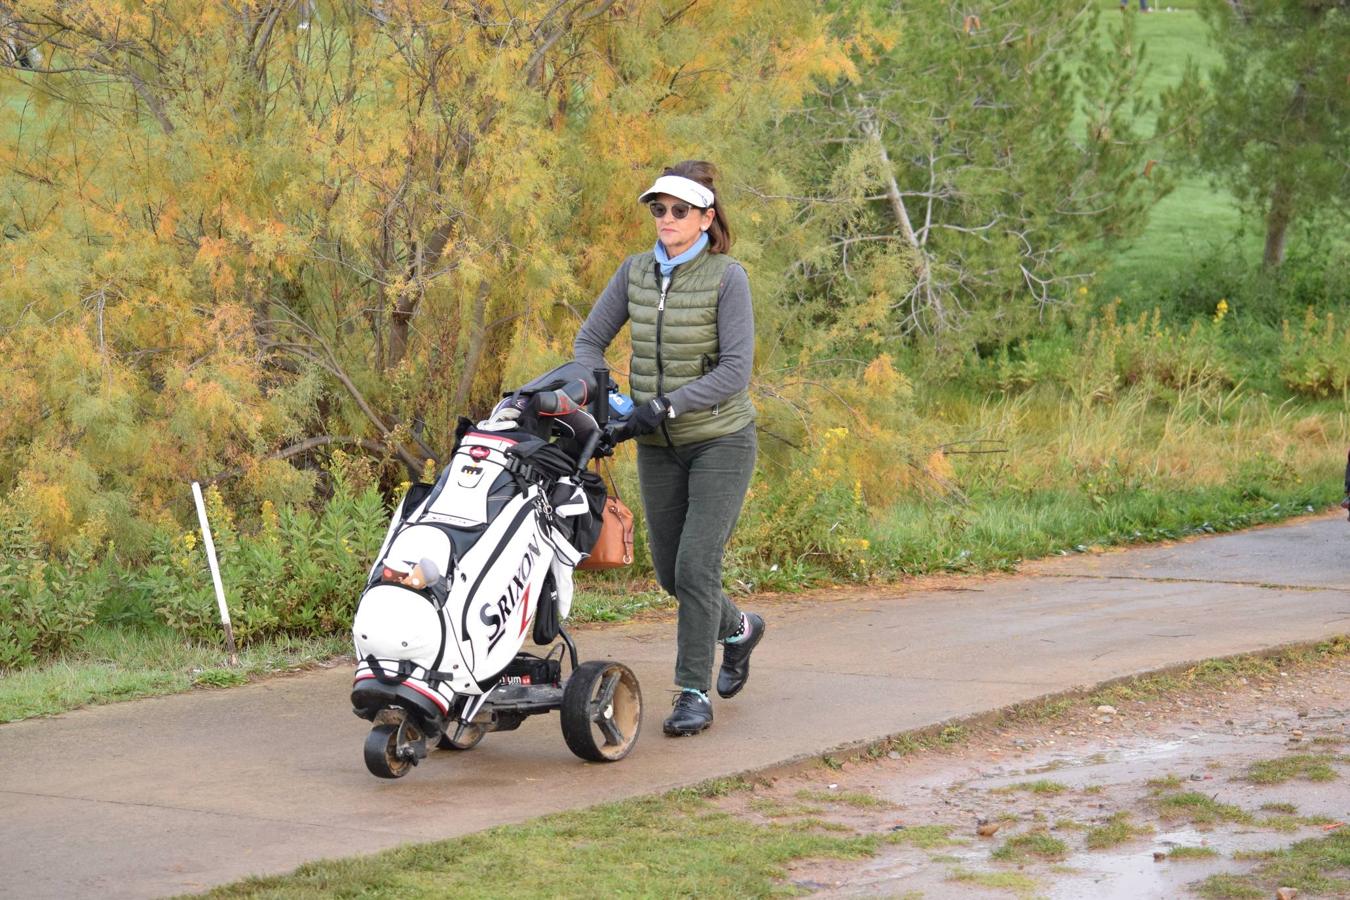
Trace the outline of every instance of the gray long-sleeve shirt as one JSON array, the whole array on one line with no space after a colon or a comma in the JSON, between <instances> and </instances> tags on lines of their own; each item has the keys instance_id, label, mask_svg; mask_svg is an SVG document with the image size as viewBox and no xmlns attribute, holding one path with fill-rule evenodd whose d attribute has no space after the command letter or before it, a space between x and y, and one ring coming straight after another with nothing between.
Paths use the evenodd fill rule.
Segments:
<instances>
[{"instance_id":1,"label":"gray long-sleeve shirt","mask_svg":"<svg viewBox=\"0 0 1350 900\"><path fill-rule=\"evenodd\" d=\"M667 394L675 414L705 409L726 401L749 386L753 360L754 342L753 311L747 274L741 266L734 263L727 268L718 292L718 363L707 374ZM605 367L604 352L629 318L627 289L631 256L622 263L596 302L574 341L574 357L589 369Z\"/></svg>"}]
</instances>

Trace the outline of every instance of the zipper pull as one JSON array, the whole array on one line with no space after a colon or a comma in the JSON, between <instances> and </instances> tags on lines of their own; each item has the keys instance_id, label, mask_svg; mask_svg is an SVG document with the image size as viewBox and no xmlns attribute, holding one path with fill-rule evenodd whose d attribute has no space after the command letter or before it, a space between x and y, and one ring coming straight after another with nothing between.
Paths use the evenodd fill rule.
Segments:
<instances>
[{"instance_id":1,"label":"zipper pull","mask_svg":"<svg viewBox=\"0 0 1350 900\"><path fill-rule=\"evenodd\" d=\"M664 310L666 299L671 282L671 276L665 276L662 280L662 284L658 307L659 312Z\"/></svg>"}]
</instances>

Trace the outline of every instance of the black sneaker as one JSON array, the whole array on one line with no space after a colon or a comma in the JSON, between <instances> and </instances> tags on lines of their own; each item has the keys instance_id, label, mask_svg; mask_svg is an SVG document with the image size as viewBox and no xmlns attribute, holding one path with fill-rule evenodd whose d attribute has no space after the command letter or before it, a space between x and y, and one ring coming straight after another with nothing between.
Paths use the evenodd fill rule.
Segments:
<instances>
[{"instance_id":1,"label":"black sneaker","mask_svg":"<svg viewBox=\"0 0 1350 900\"><path fill-rule=\"evenodd\" d=\"M681 690L674 700L672 714L664 721L664 733L671 736L681 736L697 734L709 727L714 719L710 702L706 697L695 691Z\"/></svg>"},{"instance_id":2,"label":"black sneaker","mask_svg":"<svg viewBox=\"0 0 1350 900\"><path fill-rule=\"evenodd\" d=\"M742 689L748 679L750 655L761 639L765 630L765 623L762 617L754 613L745 613L751 632L747 639L734 643L724 642L722 662L717 681L717 693L724 699L733 697Z\"/></svg>"}]
</instances>

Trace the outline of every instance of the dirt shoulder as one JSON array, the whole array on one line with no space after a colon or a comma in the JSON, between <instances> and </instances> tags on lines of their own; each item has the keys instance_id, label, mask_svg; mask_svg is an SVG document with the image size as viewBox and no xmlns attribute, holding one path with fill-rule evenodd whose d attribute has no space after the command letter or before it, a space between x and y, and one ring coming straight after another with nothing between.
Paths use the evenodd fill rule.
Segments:
<instances>
[{"instance_id":1,"label":"dirt shoulder","mask_svg":"<svg viewBox=\"0 0 1350 900\"><path fill-rule=\"evenodd\" d=\"M935 733L925 744L897 742L866 757L768 773L754 790L720 799L721 806L757 822L886 835L881 851L871 859L800 862L790 868L791 886L821 896L1129 898L1150 897L1274 897L1279 887L1296 887L1300 897L1350 897L1350 683L1350 655L1296 666L1212 663L1197 687L1166 675L1077 700L1034 705L990 724Z\"/></svg>"}]
</instances>

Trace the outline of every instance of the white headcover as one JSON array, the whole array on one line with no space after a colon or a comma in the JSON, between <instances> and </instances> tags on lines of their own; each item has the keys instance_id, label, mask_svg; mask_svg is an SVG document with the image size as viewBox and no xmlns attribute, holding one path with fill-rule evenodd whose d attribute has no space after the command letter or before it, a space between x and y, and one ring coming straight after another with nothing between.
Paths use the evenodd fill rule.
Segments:
<instances>
[{"instance_id":1,"label":"white headcover","mask_svg":"<svg viewBox=\"0 0 1350 900\"><path fill-rule=\"evenodd\" d=\"M651 187L639 196L639 202L645 203L659 195L666 194L677 198L697 207L706 209L713 206L715 198L713 191L691 179L675 175L664 175L656 179Z\"/></svg>"}]
</instances>

